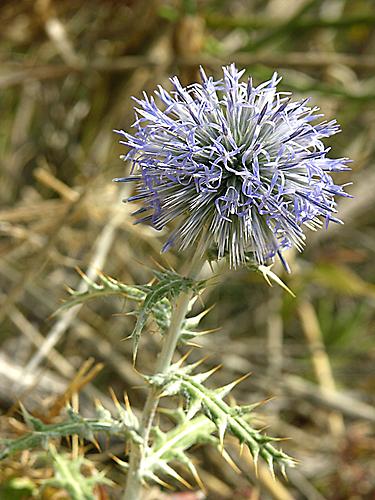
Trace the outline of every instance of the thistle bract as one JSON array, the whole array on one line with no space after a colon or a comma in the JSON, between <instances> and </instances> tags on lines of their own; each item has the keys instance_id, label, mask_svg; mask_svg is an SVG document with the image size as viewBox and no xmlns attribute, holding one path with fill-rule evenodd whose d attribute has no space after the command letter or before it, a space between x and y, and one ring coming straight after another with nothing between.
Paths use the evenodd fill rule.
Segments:
<instances>
[{"instance_id":1,"label":"thistle bract","mask_svg":"<svg viewBox=\"0 0 375 500\"><path fill-rule=\"evenodd\" d=\"M138 181L138 191L129 201L141 200L143 206L133 214L142 215L136 222L148 222L158 230L174 221L174 227L164 247L165 251L175 244L180 250L195 245L201 234L208 248L213 248L218 258L229 255L231 265L237 266L251 257L260 264L267 264L275 255L292 246L302 251L305 239L304 226L314 230L331 221L340 222L334 215L336 211L335 195L347 196L342 187L335 184L330 172L346 170L347 158L334 159L326 157L329 150L322 141L340 130L335 120L315 122L323 116L317 113L319 108L307 106L308 99L293 101L289 93L276 91L280 78L275 73L269 81L254 87L250 77L247 82L239 81L245 70L238 71L233 64L223 68L223 79L216 81L201 70L202 84L197 83L184 88L176 77L171 79L174 90L170 93L160 86L155 93L157 99L144 93L144 99L137 100L135 130L134 135L118 130L123 138L120 142L131 148L123 158L132 162L132 175L116 181Z\"/></svg>"}]
</instances>

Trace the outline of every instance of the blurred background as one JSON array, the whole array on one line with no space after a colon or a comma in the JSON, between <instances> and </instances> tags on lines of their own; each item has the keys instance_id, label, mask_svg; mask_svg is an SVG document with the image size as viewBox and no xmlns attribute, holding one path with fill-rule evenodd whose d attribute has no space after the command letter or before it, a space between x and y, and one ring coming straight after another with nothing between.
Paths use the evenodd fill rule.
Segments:
<instances>
[{"instance_id":1,"label":"blurred background","mask_svg":"<svg viewBox=\"0 0 375 500\"><path fill-rule=\"evenodd\" d=\"M276 69L283 78L280 89L293 91L297 98L311 96L329 119L337 118L343 132L329 141L334 157L352 157L352 172L339 175L341 183L354 181L348 190L355 198L340 200L339 215L346 223L309 236L305 253L288 257L294 273L283 278L298 296L294 299L277 287L270 289L261 277L245 269L228 272L202 296L206 307L217 304L204 319L205 329L220 327L220 331L202 339L203 350L192 353L192 360L209 353L206 367L224 364L211 383L226 383L249 371L253 374L233 392L241 404L274 397L257 411L260 425L269 427L269 434L291 438L281 445L301 463L289 473L289 482L273 479L262 466L257 477L250 459L229 442L228 449L243 475L236 473L214 449L204 448L193 450L209 499L375 499L375 341L374 336L375 260L375 4L373 0L79 0L2 0L0 6L0 378L1 436L14 437L25 432L17 401L21 400L29 411L53 423L74 393L74 404L89 416L95 397L111 408L110 386L119 397L126 390L135 409L141 409L146 395L141 378L131 365L131 346L124 339L131 331L135 318L124 315L131 307L117 299L98 300L51 317L67 296L65 288L85 289L77 267L95 278L98 269L128 284L149 282L155 262L180 268L186 255L159 254L166 235L145 226L133 226L130 212L135 209L120 202L133 188L114 185L111 179L127 173L113 129L129 129L134 119L131 96L153 91L158 83L169 87L168 77L177 74L185 84L196 80L198 64L218 78L223 64L234 62L258 83L269 78ZM37 451L10 458L0 464L0 499L68 498L62 490L38 488L54 472ZM122 446L115 442L87 452L93 471L105 469L115 485L98 487L97 498L118 498L126 478L109 453L124 458ZM160 338L151 326L141 342L137 371L151 373ZM168 494L153 486L146 498L204 499L202 492ZM69 449L69 443L63 442L60 449Z\"/></svg>"}]
</instances>

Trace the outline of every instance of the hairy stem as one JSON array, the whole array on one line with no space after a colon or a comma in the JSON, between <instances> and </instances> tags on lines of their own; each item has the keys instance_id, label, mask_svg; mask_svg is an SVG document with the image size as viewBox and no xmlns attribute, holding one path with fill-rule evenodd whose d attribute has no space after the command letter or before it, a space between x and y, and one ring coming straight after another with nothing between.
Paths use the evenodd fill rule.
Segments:
<instances>
[{"instance_id":1,"label":"hairy stem","mask_svg":"<svg viewBox=\"0 0 375 500\"><path fill-rule=\"evenodd\" d=\"M125 492L123 500L139 500L142 486L141 481L142 475L141 471L143 458L148 445L150 431L158 404L160 397L160 389L151 386L143 411L140 429L139 431L142 437L143 441L142 445L133 442L131 447L129 467ZM180 295L176 301L173 308L169 330L163 338L163 345L156 364L156 373L164 373L168 371L179 339L182 325L187 313L189 305L193 292L187 292ZM199 245L190 263L186 276L190 278L196 278L200 271L203 263L200 245Z\"/></svg>"}]
</instances>

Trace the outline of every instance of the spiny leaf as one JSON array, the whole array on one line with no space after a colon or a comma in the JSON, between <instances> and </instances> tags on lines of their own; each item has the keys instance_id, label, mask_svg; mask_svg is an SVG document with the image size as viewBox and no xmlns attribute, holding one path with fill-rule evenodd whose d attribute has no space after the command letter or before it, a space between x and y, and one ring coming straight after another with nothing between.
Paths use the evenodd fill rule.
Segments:
<instances>
[{"instance_id":1,"label":"spiny leaf","mask_svg":"<svg viewBox=\"0 0 375 500\"><path fill-rule=\"evenodd\" d=\"M67 411L68 415L66 420L60 423L54 424L45 424L40 420L27 414L26 422L31 426L32 431L16 439L0 439L0 460L21 451L28 449L29 450L41 446L45 447L50 440L68 436L77 435L93 442L95 433L100 432L104 432L113 435L117 435L129 440L139 443L143 442L137 431L138 425L133 414L131 417L123 407L118 418L113 418L108 411L99 405L97 408L97 418L85 418L78 414L68 407Z\"/></svg>"},{"instance_id":2,"label":"spiny leaf","mask_svg":"<svg viewBox=\"0 0 375 500\"><path fill-rule=\"evenodd\" d=\"M220 443L222 447L225 432L229 432L236 437L240 443L245 443L249 449L256 464L260 455L273 471L273 463L278 464L281 468L295 465L294 460L282 451L275 448L271 443L277 439L268 436L253 428L245 417L253 410L254 405L240 406L234 408L228 405L222 398L228 393L228 385L224 391L207 389L202 383L200 375L190 375L191 367L187 366L173 371L173 366L167 374L159 374L148 378L149 382L162 388L164 394L172 395L181 394L187 402L187 412L189 416L196 413L199 405L202 411L215 425L219 434Z\"/></svg>"},{"instance_id":3,"label":"spiny leaf","mask_svg":"<svg viewBox=\"0 0 375 500\"><path fill-rule=\"evenodd\" d=\"M191 458L187 455L186 451L193 446L199 444L212 444L217 446L218 442L217 438L211 434L215 433L216 426L208 419L203 415L189 419L181 407L174 409L162 409L161 411L178 424L168 432L164 432L157 426L152 427L151 431L152 445L147 447L144 451L144 456L139 473L143 482L156 482L169 488L172 488L159 475L169 476L182 483L186 487L192 487L187 481L174 471L171 464L173 462L178 462L183 465L190 471L200 487L204 489ZM128 463L116 457L112 457L118 464L127 470L128 468Z\"/></svg>"},{"instance_id":4,"label":"spiny leaf","mask_svg":"<svg viewBox=\"0 0 375 500\"><path fill-rule=\"evenodd\" d=\"M181 276L170 270L162 271L154 271L155 280L153 284L135 286L122 283L115 279L102 273L98 272L99 283L94 282L81 272L79 272L87 285L87 290L82 292L69 289L71 297L61 306L55 314L72 307L100 297L117 296L127 299L136 303L138 308L132 313L138 318L133 331L129 337L133 339L133 359L135 360L141 333L151 314L162 334L168 330L172 312L172 303L180 293L192 290L197 293L203 288L205 283ZM203 335L210 332L198 332L196 329L200 321L209 310L192 317L186 318L181 329L180 341L184 343L191 341L194 337ZM192 306L195 299L191 303Z\"/></svg>"},{"instance_id":5,"label":"spiny leaf","mask_svg":"<svg viewBox=\"0 0 375 500\"><path fill-rule=\"evenodd\" d=\"M87 289L84 291L77 291L67 288L71 298L65 301L59 309L53 314L57 314L62 311L96 298L117 295L136 302L143 302L145 298L146 294L140 287L132 285L132 286L122 283L109 276L105 275L104 273L98 272L99 284L91 280L83 273L79 271L81 276L87 285Z\"/></svg>"},{"instance_id":6,"label":"spiny leaf","mask_svg":"<svg viewBox=\"0 0 375 500\"><path fill-rule=\"evenodd\" d=\"M215 430L215 426L205 416L201 415L190 420L184 415L180 413L181 420L177 426L168 432L163 432L155 426L152 430L154 440L152 446L146 450L145 460L142 463L142 468L141 473L144 480L156 480L158 474L162 473L172 477L181 482L181 476L177 476L170 463L176 461L186 466L193 474L196 479L198 477L195 467L190 458L186 453L188 449L197 444L209 443L216 445L218 439L211 435ZM182 477L185 486L190 487L186 483Z\"/></svg>"}]
</instances>

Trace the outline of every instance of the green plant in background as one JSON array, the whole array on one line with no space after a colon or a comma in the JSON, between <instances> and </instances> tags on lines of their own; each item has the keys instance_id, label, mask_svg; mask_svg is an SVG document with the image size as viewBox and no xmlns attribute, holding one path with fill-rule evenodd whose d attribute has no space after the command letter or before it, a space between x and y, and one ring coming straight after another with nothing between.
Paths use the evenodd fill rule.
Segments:
<instances>
[{"instance_id":1,"label":"green plant in background","mask_svg":"<svg viewBox=\"0 0 375 500\"><path fill-rule=\"evenodd\" d=\"M170 477L190 486L173 467L177 461L187 468L200 484L198 473L188 453L192 445L204 443L214 445L225 455L224 441L227 434L235 437L242 446L247 446L256 465L260 456L273 473L276 465L284 475L287 467L295 466L294 460L274 445L275 439L256 429L252 421L253 405L230 406L225 399L239 381L214 389L207 386L206 381L215 369L202 373L197 370L200 363L184 364L185 357L173 364L173 359L177 345L189 343L204 333L199 331L199 323L205 312L189 317L195 300L212 280L199 278L206 261L227 260L231 267L246 266L290 291L270 268L277 256L288 272L290 268L281 253L292 246L302 251L305 239L304 227L314 230L331 221L340 222L336 217L336 195L347 196L342 187L334 183L330 173L346 170L348 159L331 159L322 140L340 131L335 121L316 123L318 109L307 106L307 100L293 101L289 94L277 92L278 76L256 87L252 81L241 82L242 73L232 65L224 69L224 80L215 81L201 70L202 83L183 88L177 78L171 79L175 91L169 93L160 86L156 94L161 104L145 94L143 100L137 100L135 135L120 131L123 143L130 149L124 159L132 161L131 175L115 180L137 182L137 192L127 201L142 201L142 206L133 214L140 217L137 222L149 223L158 230L175 225L164 247L164 252L173 246L192 255L183 275L164 269L155 271L152 284L130 286L101 274L97 284L85 277L88 287L86 292L71 291L71 298L62 308L70 307L98 297L117 295L135 303L136 324L130 336L133 342L133 360L135 364L141 334L151 317L161 332L161 348L153 374L143 377L149 386L147 400L140 418L134 415L128 403L124 407L118 403L118 415L113 416L100 405L94 418L84 418L69 408L66 422L47 425L25 413L25 419L33 431L17 440L3 442L2 457L46 443L52 438L74 435L93 441L97 432L118 436L130 445L130 461L118 461L127 471L127 484L124 498L137 500L146 480L165 484L164 478ZM63 461L52 453L57 471L57 481L75 498L91 498L93 483L90 478L80 479L80 462L67 469ZM162 396L176 398L179 403L165 412L175 426L166 432L155 424L155 415ZM76 479L67 487L66 471Z\"/></svg>"}]
</instances>

